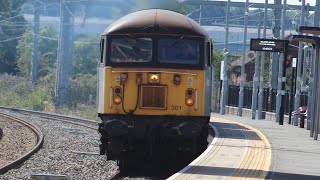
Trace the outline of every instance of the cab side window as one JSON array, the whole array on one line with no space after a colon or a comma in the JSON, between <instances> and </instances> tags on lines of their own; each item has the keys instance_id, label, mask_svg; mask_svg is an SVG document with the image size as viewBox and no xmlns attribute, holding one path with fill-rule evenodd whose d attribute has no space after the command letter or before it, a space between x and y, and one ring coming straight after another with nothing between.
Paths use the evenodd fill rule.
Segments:
<instances>
[{"instance_id":1,"label":"cab side window","mask_svg":"<svg viewBox=\"0 0 320 180\"><path fill-rule=\"evenodd\" d=\"M101 64L104 63L105 59L105 37L103 37L100 43L100 53L101 51L100 62Z\"/></svg>"},{"instance_id":2,"label":"cab side window","mask_svg":"<svg viewBox=\"0 0 320 180\"><path fill-rule=\"evenodd\" d=\"M206 57L207 55L207 66L211 66L211 62L212 48L212 43L211 42L207 42L206 45L207 53Z\"/></svg>"}]
</instances>

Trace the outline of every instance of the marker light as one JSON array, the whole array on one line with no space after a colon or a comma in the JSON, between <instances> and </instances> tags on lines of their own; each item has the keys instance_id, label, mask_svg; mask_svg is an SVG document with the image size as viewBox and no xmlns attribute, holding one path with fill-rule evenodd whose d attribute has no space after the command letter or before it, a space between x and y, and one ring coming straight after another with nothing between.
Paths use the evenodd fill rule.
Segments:
<instances>
[{"instance_id":1,"label":"marker light","mask_svg":"<svg viewBox=\"0 0 320 180\"><path fill-rule=\"evenodd\" d=\"M174 76L174 80L173 81L175 85L179 85L181 81L181 79L180 75L176 74Z\"/></svg>"},{"instance_id":2,"label":"marker light","mask_svg":"<svg viewBox=\"0 0 320 180\"><path fill-rule=\"evenodd\" d=\"M185 104L188 106L192 106L194 104L193 99L189 98L188 97L185 101Z\"/></svg>"},{"instance_id":3,"label":"marker light","mask_svg":"<svg viewBox=\"0 0 320 180\"><path fill-rule=\"evenodd\" d=\"M117 94L121 94L121 88L119 87L115 87L114 89L114 93Z\"/></svg>"},{"instance_id":4,"label":"marker light","mask_svg":"<svg viewBox=\"0 0 320 180\"><path fill-rule=\"evenodd\" d=\"M120 83L121 85L125 83L128 77L128 74L126 73L121 73L120 78Z\"/></svg>"},{"instance_id":5,"label":"marker light","mask_svg":"<svg viewBox=\"0 0 320 180\"><path fill-rule=\"evenodd\" d=\"M188 96L192 96L194 91L192 90L194 89L188 89L187 88L186 93Z\"/></svg>"},{"instance_id":6,"label":"marker light","mask_svg":"<svg viewBox=\"0 0 320 180\"><path fill-rule=\"evenodd\" d=\"M151 74L150 72L149 77L149 83L159 83L160 81L160 74Z\"/></svg>"},{"instance_id":7,"label":"marker light","mask_svg":"<svg viewBox=\"0 0 320 180\"><path fill-rule=\"evenodd\" d=\"M137 84L141 84L143 80L142 74L136 74L136 82Z\"/></svg>"},{"instance_id":8,"label":"marker light","mask_svg":"<svg viewBox=\"0 0 320 180\"><path fill-rule=\"evenodd\" d=\"M121 101L121 97L117 96L115 96L113 100L114 103L118 105L119 104L120 104L122 100Z\"/></svg>"}]
</instances>

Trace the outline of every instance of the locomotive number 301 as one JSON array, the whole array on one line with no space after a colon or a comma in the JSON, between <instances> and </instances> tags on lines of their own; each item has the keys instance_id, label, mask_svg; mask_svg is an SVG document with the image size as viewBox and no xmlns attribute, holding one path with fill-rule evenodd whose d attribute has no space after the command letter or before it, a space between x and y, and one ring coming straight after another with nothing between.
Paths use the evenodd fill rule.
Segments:
<instances>
[{"instance_id":1,"label":"locomotive number 301","mask_svg":"<svg viewBox=\"0 0 320 180\"><path fill-rule=\"evenodd\" d=\"M173 105L171 105L171 110L181 110L183 108L181 106Z\"/></svg>"}]
</instances>

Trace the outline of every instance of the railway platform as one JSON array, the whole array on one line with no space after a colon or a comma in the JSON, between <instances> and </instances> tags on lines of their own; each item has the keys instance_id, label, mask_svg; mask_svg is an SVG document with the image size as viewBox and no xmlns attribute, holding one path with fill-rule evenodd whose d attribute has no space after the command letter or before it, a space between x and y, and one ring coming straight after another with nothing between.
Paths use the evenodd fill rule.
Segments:
<instances>
[{"instance_id":1,"label":"railway platform","mask_svg":"<svg viewBox=\"0 0 320 180\"><path fill-rule=\"evenodd\" d=\"M213 114L211 116L211 121L210 125L214 128L215 137L205 152L186 167L180 171L168 178L169 180L176 179L286 179L291 180L320 179L320 142L312 139L309 135L309 131L289 124L279 125L276 122L268 120L253 120L249 117L242 117L230 115Z\"/></svg>"}]
</instances>

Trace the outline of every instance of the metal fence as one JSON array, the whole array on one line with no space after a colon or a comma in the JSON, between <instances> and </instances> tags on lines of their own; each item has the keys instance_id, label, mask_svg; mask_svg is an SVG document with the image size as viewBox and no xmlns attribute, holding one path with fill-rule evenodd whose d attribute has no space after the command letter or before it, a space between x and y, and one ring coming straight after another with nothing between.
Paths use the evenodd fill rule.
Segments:
<instances>
[{"instance_id":1,"label":"metal fence","mask_svg":"<svg viewBox=\"0 0 320 180\"><path fill-rule=\"evenodd\" d=\"M212 87L212 99L211 103L212 101L211 111L214 112L219 112L220 108L220 101L221 89L221 85L222 85L220 80L215 80L214 82L213 80Z\"/></svg>"},{"instance_id":2,"label":"metal fence","mask_svg":"<svg viewBox=\"0 0 320 180\"><path fill-rule=\"evenodd\" d=\"M277 89L263 88L263 111L274 112L276 111L276 101ZM238 107L240 86L233 85L229 85L228 102L228 106ZM244 87L244 101L243 107L246 108L251 109L252 101L252 97L253 87ZM284 97L285 105L285 114L289 114L290 110L290 95L291 91L287 90ZM308 95L307 92L301 92L300 97L300 106L307 106ZM294 102L294 97L292 99Z\"/></svg>"}]
</instances>

